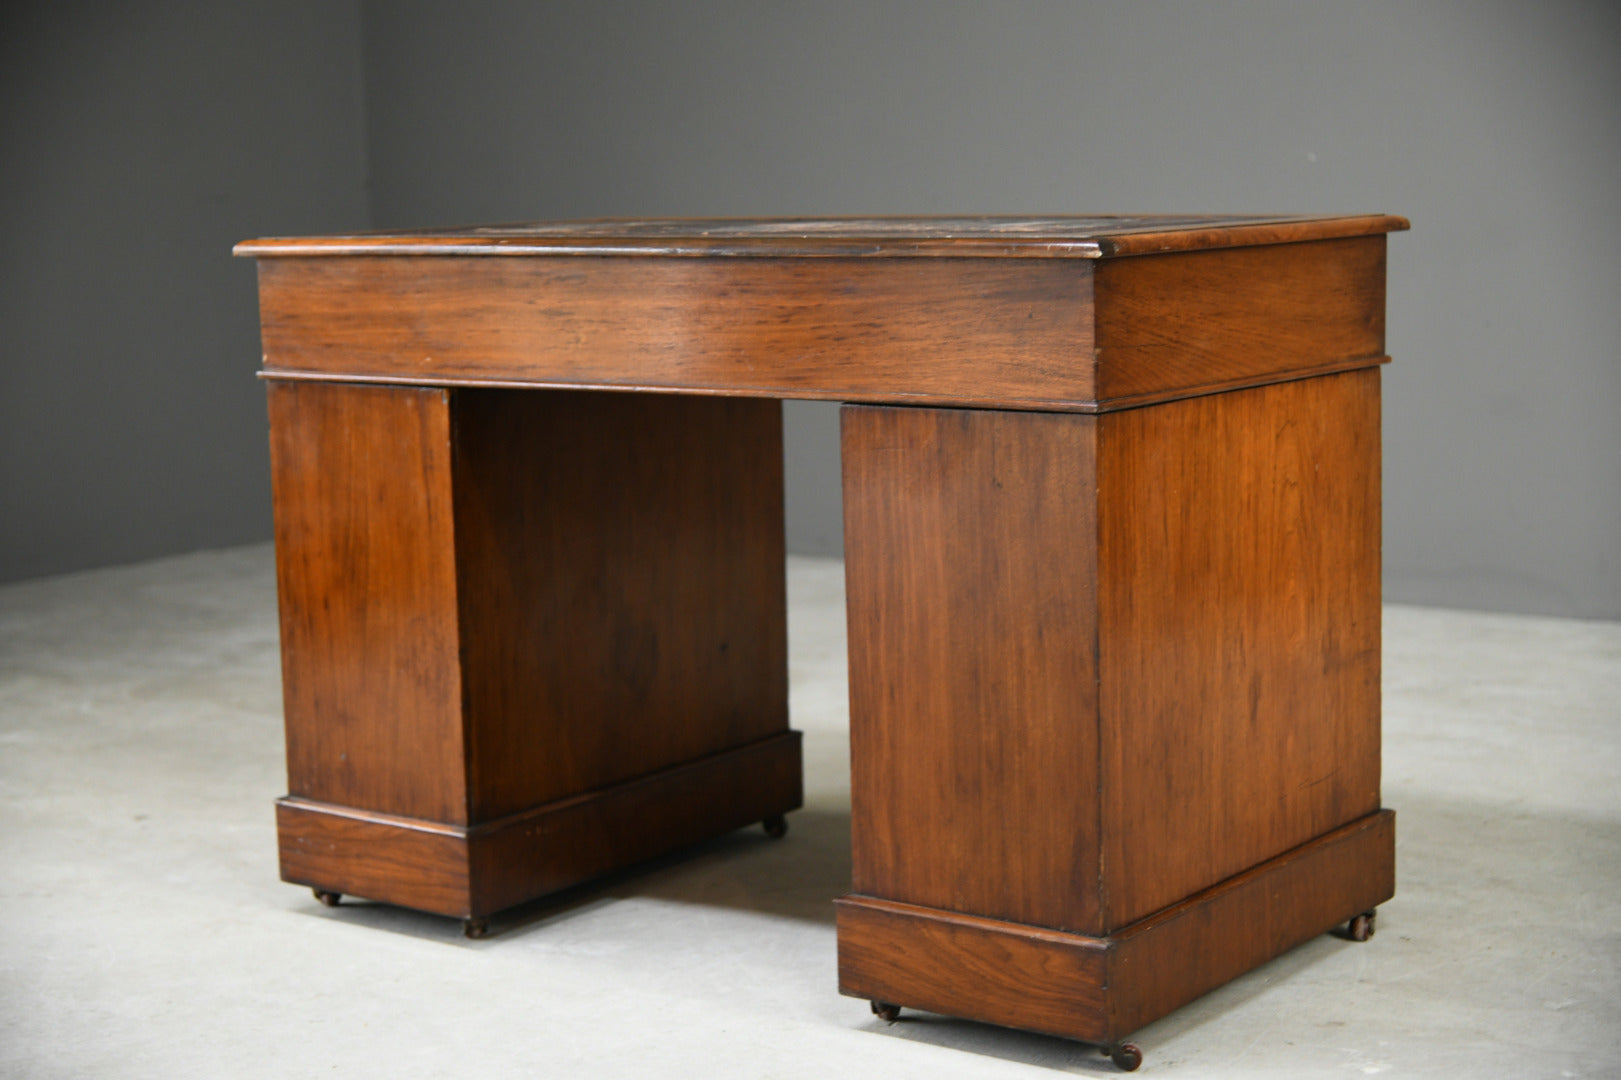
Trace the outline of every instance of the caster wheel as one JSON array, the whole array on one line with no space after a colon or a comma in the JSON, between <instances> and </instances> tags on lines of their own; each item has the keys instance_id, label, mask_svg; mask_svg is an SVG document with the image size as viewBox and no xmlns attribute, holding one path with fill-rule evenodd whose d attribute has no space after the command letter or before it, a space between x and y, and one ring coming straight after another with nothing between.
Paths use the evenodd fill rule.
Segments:
<instances>
[{"instance_id":1,"label":"caster wheel","mask_svg":"<svg viewBox=\"0 0 1621 1080\"><path fill-rule=\"evenodd\" d=\"M779 839L786 835L789 828L784 814L774 814L763 819L762 826L766 834L773 839Z\"/></svg>"},{"instance_id":2,"label":"caster wheel","mask_svg":"<svg viewBox=\"0 0 1621 1080\"><path fill-rule=\"evenodd\" d=\"M341 900L342 893L326 891L319 889L312 889L314 897L323 905L329 907L334 907L338 906Z\"/></svg>"},{"instance_id":3,"label":"caster wheel","mask_svg":"<svg viewBox=\"0 0 1621 1080\"><path fill-rule=\"evenodd\" d=\"M1104 1051L1108 1055L1115 1066L1122 1071L1129 1072L1137 1070L1143 1061L1141 1049L1132 1043L1123 1043Z\"/></svg>"},{"instance_id":4,"label":"caster wheel","mask_svg":"<svg viewBox=\"0 0 1621 1080\"><path fill-rule=\"evenodd\" d=\"M463 931L465 936L470 939L482 939L488 934L488 920L484 918L468 918L463 921Z\"/></svg>"},{"instance_id":5,"label":"caster wheel","mask_svg":"<svg viewBox=\"0 0 1621 1080\"><path fill-rule=\"evenodd\" d=\"M1370 911L1354 917L1348 924L1348 935L1351 940L1358 942L1365 942L1373 937L1376 929L1376 912Z\"/></svg>"},{"instance_id":6,"label":"caster wheel","mask_svg":"<svg viewBox=\"0 0 1621 1080\"><path fill-rule=\"evenodd\" d=\"M895 1023L900 1015L901 1007L895 1004L873 1000L871 1006L873 1014L891 1024Z\"/></svg>"}]
</instances>

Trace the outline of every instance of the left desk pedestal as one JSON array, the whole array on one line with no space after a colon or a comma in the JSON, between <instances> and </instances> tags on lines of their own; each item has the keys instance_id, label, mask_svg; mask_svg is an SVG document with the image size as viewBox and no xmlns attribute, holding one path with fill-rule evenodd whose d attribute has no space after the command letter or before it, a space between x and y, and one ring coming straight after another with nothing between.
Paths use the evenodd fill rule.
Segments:
<instances>
[{"instance_id":1,"label":"left desk pedestal","mask_svg":"<svg viewBox=\"0 0 1621 1080\"><path fill-rule=\"evenodd\" d=\"M271 379L269 389L289 792L277 805L282 875L286 881L469 920L800 806L800 735L788 729L780 402L767 400L535 390L461 389Z\"/></svg>"}]
</instances>

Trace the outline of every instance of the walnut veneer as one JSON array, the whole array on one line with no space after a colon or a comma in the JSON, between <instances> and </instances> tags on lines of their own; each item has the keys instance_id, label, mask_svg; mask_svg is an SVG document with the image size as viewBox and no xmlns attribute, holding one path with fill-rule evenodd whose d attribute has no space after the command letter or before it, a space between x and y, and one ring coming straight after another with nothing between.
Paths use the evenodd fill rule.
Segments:
<instances>
[{"instance_id":1,"label":"walnut veneer","mask_svg":"<svg viewBox=\"0 0 1621 1080\"><path fill-rule=\"evenodd\" d=\"M278 804L283 876L332 898L345 892L470 919L800 805L799 737L787 727L780 398L841 400L850 663L854 883L838 904L840 987L890 1015L902 1004L1098 1042L1135 1064L1120 1038L1171 1009L1392 896L1394 829L1379 796L1379 368L1384 356L1385 234L1407 223L1379 215L1335 218L1032 218L601 221L246 242L237 251L258 257L271 421L290 791Z\"/></svg>"}]
</instances>

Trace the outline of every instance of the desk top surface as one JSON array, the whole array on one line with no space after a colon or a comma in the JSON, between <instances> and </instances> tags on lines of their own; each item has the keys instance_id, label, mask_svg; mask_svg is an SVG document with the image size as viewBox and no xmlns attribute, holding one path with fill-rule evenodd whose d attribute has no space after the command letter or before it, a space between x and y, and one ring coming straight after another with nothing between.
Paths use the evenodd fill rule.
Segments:
<instances>
[{"instance_id":1,"label":"desk top surface","mask_svg":"<svg viewBox=\"0 0 1621 1080\"><path fill-rule=\"evenodd\" d=\"M235 254L248 256L393 255L620 255L714 257L922 257L1102 258L1370 235L1407 229L1408 221L1388 214L1345 216L1246 216L1228 215L875 217L861 218L764 218L604 219L413 230L339 236L258 239L238 244Z\"/></svg>"}]
</instances>

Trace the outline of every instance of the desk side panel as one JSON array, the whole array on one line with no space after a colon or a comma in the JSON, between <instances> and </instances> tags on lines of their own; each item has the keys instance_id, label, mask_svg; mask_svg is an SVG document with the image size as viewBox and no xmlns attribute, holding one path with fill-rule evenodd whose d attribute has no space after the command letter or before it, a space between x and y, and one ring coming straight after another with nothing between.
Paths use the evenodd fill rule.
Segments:
<instances>
[{"instance_id":1,"label":"desk side panel","mask_svg":"<svg viewBox=\"0 0 1621 1080\"><path fill-rule=\"evenodd\" d=\"M1017 408L1063 408L1092 400L1092 261L1027 259L683 259L612 256L536 257L378 256L263 259L259 268L265 371L270 375L376 379L408 383L499 384L641 389L782 398L1007 405Z\"/></svg>"},{"instance_id":2,"label":"desk side panel","mask_svg":"<svg viewBox=\"0 0 1621 1080\"><path fill-rule=\"evenodd\" d=\"M853 891L868 896L1032 925L1087 932L1098 924L1097 738L1094 417L1066 414L849 406L842 413L851 712Z\"/></svg>"},{"instance_id":3,"label":"desk side panel","mask_svg":"<svg viewBox=\"0 0 1621 1080\"><path fill-rule=\"evenodd\" d=\"M1096 276L1097 399L1100 411L1223 389L1379 364L1384 361L1385 236L1374 236L1102 260Z\"/></svg>"},{"instance_id":4,"label":"desk side panel","mask_svg":"<svg viewBox=\"0 0 1621 1080\"><path fill-rule=\"evenodd\" d=\"M319 802L440 822L467 822L453 537L449 392L435 389L271 383L269 404L289 785L291 795Z\"/></svg>"},{"instance_id":5,"label":"desk side panel","mask_svg":"<svg viewBox=\"0 0 1621 1080\"><path fill-rule=\"evenodd\" d=\"M1191 399L1098 417L1099 593L1104 864L1108 927L1111 931L1378 809L1380 780L1380 527L1379 370L1371 369Z\"/></svg>"}]
</instances>

